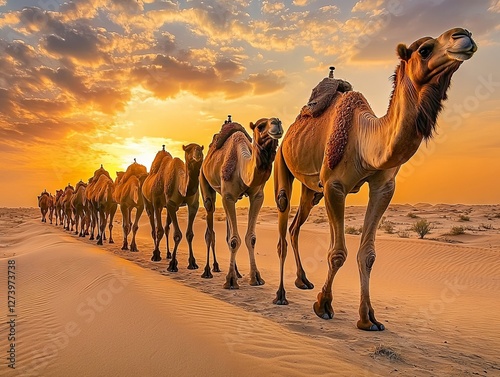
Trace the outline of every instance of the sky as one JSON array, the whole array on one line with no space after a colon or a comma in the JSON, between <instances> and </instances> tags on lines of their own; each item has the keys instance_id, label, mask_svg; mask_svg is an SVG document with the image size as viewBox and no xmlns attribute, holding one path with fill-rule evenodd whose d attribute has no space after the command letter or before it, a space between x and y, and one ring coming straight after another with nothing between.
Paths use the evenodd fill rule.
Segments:
<instances>
[{"instance_id":1,"label":"sky","mask_svg":"<svg viewBox=\"0 0 500 377\"><path fill-rule=\"evenodd\" d=\"M393 203L449 203L492 204L500 202L500 74L497 67L500 56L500 0L365 0L355 1L297 0L275 1L215 0L75 0L66 2L55 0L0 0L0 207L37 206L36 196L45 189L51 192L82 179L86 181L101 164L112 174L125 168L135 159L148 167L163 143L174 156L183 158L182 145L193 142L207 146L228 115L245 126L263 117L280 117L286 131L308 99L313 87L326 76L330 65L336 65L335 75L348 81L367 98L376 114L381 117L386 112L392 87L390 78L398 62L395 50L399 42L409 44L423 36L436 37L452 27L463 27L471 31L478 46L478 52L455 73L444 110L438 120L437 137L421 146L419 152L399 171ZM360 193L350 196L347 204L366 204L367 186ZM267 184L265 205L274 205L272 178ZM293 204L298 204L299 187L295 186Z\"/></svg>"}]
</instances>

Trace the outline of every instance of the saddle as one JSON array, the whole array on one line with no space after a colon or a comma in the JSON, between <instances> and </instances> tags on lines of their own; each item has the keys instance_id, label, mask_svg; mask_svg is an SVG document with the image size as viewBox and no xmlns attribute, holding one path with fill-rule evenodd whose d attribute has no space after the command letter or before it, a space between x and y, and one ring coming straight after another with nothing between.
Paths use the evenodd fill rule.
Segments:
<instances>
[{"instance_id":1,"label":"saddle","mask_svg":"<svg viewBox=\"0 0 500 377\"><path fill-rule=\"evenodd\" d=\"M335 101L337 92L343 92L352 91L353 89L351 84L345 80L326 77L313 89L307 104L302 108L299 117L318 117Z\"/></svg>"}]
</instances>

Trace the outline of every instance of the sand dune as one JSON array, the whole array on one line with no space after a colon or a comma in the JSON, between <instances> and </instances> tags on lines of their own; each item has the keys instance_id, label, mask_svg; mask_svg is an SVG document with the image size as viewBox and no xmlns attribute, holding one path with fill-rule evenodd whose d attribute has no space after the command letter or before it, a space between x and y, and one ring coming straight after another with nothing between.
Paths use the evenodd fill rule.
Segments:
<instances>
[{"instance_id":1,"label":"sand dune","mask_svg":"<svg viewBox=\"0 0 500 377\"><path fill-rule=\"evenodd\" d=\"M17 270L17 369L5 375L62 376L258 375L407 376L435 376L500 375L500 320L497 315L500 304L497 296L500 286L499 233L500 223L499 208L486 206L392 206L386 215L398 228L405 229L414 221L409 212L439 222L428 240L418 240L414 234L407 238L379 231L376 262L372 276L372 300L378 318L386 324L387 331L367 334L356 329L359 294L359 282L355 255L360 236L347 235L347 244L350 254L334 285L335 318L330 321L319 320L310 309L326 275L325 253L329 241L323 208L315 208L301 235L301 255L308 277L316 286L313 290L303 291L294 288L295 270L291 248L286 267L286 287L290 306L272 305L278 282L276 215L273 209L263 209L257 230L257 263L267 285L256 287L248 286L248 258L245 248L239 250L238 263L241 274L240 291L222 290L225 272L206 280L200 278L205 258L203 209L195 222L194 250L200 270L187 270L187 244L182 240L179 252L179 273L168 273L165 259L158 263L150 262L152 247L149 225L144 216L138 235L138 254L121 251L121 224L115 224L114 236L116 243L99 248L86 239L80 239L57 227L39 223L36 211L24 209L0 209L0 264L3 271L8 259L15 259ZM228 252L225 243L225 224L222 212L216 214L217 249L220 267L227 272ZM467 213L469 229L453 244L444 233L458 222L459 215ZM362 223L363 207L349 207L346 214L347 224L355 227ZM244 231L246 208L239 209L240 233ZM6 286L6 276L0 274L0 286ZM480 224L488 222L492 228L480 230ZM185 214L180 211L181 226L185 226ZM2 322L0 329L5 334L8 325ZM0 314L4 319L7 314L3 304ZM0 339L0 346L7 348L6 339ZM2 363L0 374L7 369Z\"/></svg>"}]
</instances>

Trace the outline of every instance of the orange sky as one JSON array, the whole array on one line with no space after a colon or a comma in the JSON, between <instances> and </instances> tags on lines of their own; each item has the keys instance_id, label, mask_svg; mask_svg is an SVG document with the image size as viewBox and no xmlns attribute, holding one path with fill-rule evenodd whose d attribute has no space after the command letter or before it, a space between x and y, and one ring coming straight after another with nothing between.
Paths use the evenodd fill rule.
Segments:
<instances>
[{"instance_id":1,"label":"orange sky","mask_svg":"<svg viewBox=\"0 0 500 377\"><path fill-rule=\"evenodd\" d=\"M347 80L368 99L378 116L385 114L391 90L390 76L398 62L394 48L401 42L408 44L423 36L437 36L451 27L460 26L471 31L480 49L472 59L465 62L454 76L445 108L438 121L438 135L418 152L401 170L393 203L498 203L500 182L500 75L498 71L500 31L499 1L435 0L412 1L384 0L342 1L310 0L279 1L207 0L176 1L164 0L93 0L51 1L0 1L0 206L36 206L36 196L44 189L51 191L90 177L101 163L112 173L126 168L134 159L148 167L163 143L174 156L183 157L182 144L194 142L207 146L228 114L244 126L262 117L279 117L287 129L309 97L312 88L326 75L330 64L337 66L336 76ZM364 187L359 194L350 196L349 204L366 204L366 191ZM274 205L271 180L267 185L266 205Z\"/></svg>"}]
</instances>

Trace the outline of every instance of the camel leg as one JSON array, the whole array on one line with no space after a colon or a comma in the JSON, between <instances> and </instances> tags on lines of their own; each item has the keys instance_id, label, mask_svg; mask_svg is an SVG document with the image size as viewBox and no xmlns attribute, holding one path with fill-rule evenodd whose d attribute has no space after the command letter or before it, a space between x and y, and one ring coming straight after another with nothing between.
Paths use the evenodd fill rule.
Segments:
<instances>
[{"instance_id":1,"label":"camel leg","mask_svg":"<svg viewBox=\"0 0 500 377\"><path fill-rule=\"evenodd\" d=\"M166 249L166 257L167 259L171 259L172 257L169 246L169 241L170 225L172 222L171 218L167 210L167 214L165 228Z\"/></svg>"},{"instance_id":2,"label":"camel leg","mask_svg":"<svg viewBox=\"0 0 500 377\"><path fill-rule=\"evenodd\" d=\"M194 237L193 226L194 221L199 207L199 196L197 193L188 203L188 223L186 233L186 237L188 244L189 254L188 265L187 269L198 269L195 258L192 246L192 242Z\"/></svg>"},{"instance_id":3,"label":"camel leg","mask_svg":"<svg viewBox=\"0 0 500 377\"><path fill-rule=\"evenodd\" d=\"M74 224L75 222L75 230L74 234L77 235L79 234L79 215L77 210L75 209L73 213L75 219Z\"/></svg>"},{"instance_id":4,"label":"camel leg","mask_svg":"<svg viewBox=\"0 0 500 377\"><path fill-rule=\"evenodd\" d=\"M375 248L375 240L377 228L380 220L391 200L395 189L395 183L393 177L386 179L388 171L381 171L381 179L370 180L370 186L369 201L364 221L363 230L360 243L360 248L357 255L357 260L361 286L361 296L359 312L360 319L357 323L357 327L362 330L381 331L385 329L384 325L376 320L370 298L369 287L370 274L376 257Z\"/></svg>"},{"instance_id":5,"label":"camel leg","mask_svg":"<svg viewBox=\"0 0 500 377\"><path fill-rule=\"evenodd\" d=\"M247 232L245 236L245 242L248 250L250 262L250 285L254 286L263 285L266 283L261 277L260 273L257 267L255 259L255 251L256 238L255 229L258 216L263 203L264 197L262 189L250 196L250 203L248 215L248 225Z\"/></svg>"},{"instance_id":6,"label":"camel leg","mask_svg":"<svg viewBox=\"0 0 500 377\"><path fill-rule=\"evenodd\" d=\"M114 217L116 213L118 205L115 203L116 204L112 204L110 211L109 228L109 239L108 243L110 244L114 244L114 241L112 235L113 223Z\"/></svg>"},{"instance_id":7,"label":"camel leg","mask_svg":"<svg viewBox=\"0 0 500 377\"><path fill-rule=\"evenodd\" d=\"M153 251L153 255L151 259L153 261L161 261L161 253L159 248L160 242L164 234L164 229L162 224L161 213L162 215L163 206L161 205L156 205L158 206L154 206L154 216L156 224L156 233L154 239L155 247Z\"/></svg>"},{"instance_id":8,"label":"camel leg","mask_svg":"<svg viewBox=\"0 0 500 377\"><path fill-rule=\"evenodd\" d=\"M286 236L290 207L290 200L292 193L292 185L294 178L285 163L281 152L281 148L279 148L276 156L274 168L274 176L275 198L278 209L278 222L279 238L277 246L277 251L280 261L280 283L273 303L279 305L288 305L288 301L286 298L286 292L284 288L284 267L287 254L287 245Z\"/></svg>"},{"instance_id":9,"label":"camel leg","mask_svg":"<svg viewBox=\"0 0 500 377\"><path fill-rule=\"evenodd\" d=\"M129 250L128 245L128 235L130 231L129 223L130 221L130 214L131 210L125 205L121 203L120 208L122 215L122 219L123 241L123 246L122 244L121 250Z\"/></svg>"},{"instance_id":10,"label":"camel leg","mask_svg":"<svg viewBox=\"0 0 500 377\"><path fill-rule=\"evenodd\" d=\"M229 243L230 228L229 223L229 221L226 217L226 243ZM236 261L235 260L234 267L236 273L237 279L242 278L242 275L239 273Z\"/></svg>"},{"instance_id":11,"label":"camel leg","mask_svg":"<svg viewBox=\"0 0 500 377\"><path fill-rule=\"evenodd\" d=\"M91 241L95 239L95 231L97 223L97 212L93 206L92 205L91 212L91 228L89 240L91 240Z\"/></svg>"},{"instance_id":12,"label":"camel leg","mask_svg":"<svg viewBox=\"0 0 500 377\"><path fill-rule=\"evenodd\" d=\"M291 244L294 252L297 270L297 277L295 281L296 287L302 289L313 289L314 285L308 281L304 270L301 263L299 251L299 238L300 228L309 216L310 212L315 204L315 195L321 195L308 188L304 185L302 185L300 204L297 212L289 229L290 233Z\"/></svg>"},{"instance_id":13,"label":"camel leg","mask_svg":"<svg viewBox=\"0 0 500 377\"><path fill-rule=\"evenodd\" d=\"M138 252L138 249L136 243L136 234L139 228L138 224L141 216L145 206L141 205L136 208L136 213L134 222L132 228L132 240L130 246L130 251L133 252Z\"/></svg>"},{"instance_id":14,"label":"camel leg","mask_svg":"<svg viewBox=\"0 0 500 377\"><path fill-rule=\"evenodd\" d=\"M178 207L171 204L167 204L167 208L168 214L171 220L174 230L174 246L172 254L172 258L166 271L173 272L177 272L178 270L177 252L178 246L182 238L182 233L180 230L176 213L177 213Z\"/></svg>"},{"instance_id":15,"label":"camel leg","mask_svg":"<svg viewBox=\"0 0 500 377\"><path fill-rule=\"evenodd\" d=\"M104 208L101 206L98 211L99 215L99 224L97 240L97 245L103 245L103 242L105 235L104 236L106 226L107 218Z\"/></svg>"},{"instance_id":16,"label":"camel leg","mask_svg":"<svg viewBox=\"0 0 500 377\"><path fill-rule=\"evenodd\" d=\"M347 249L345 244L344 223L345 202L346 190L340 182L327 182L324 187L325 199L325 203L329 219L331 240L328 255L329 270L326 281L313 306L314 311L321 319L331 319L335 315L331 304L333 299L332 289L332 285L335 275L344 263L347 257Z\"/></svg>"},{"instance_id":17,"label":"camel leg","mask_svg":"<svg viewBox=\"0 0 500 377\"><path fill-rule=\"evenodd\" d=\"M239 286L237 282L238 277L236 271L236 254L241 244L241 240L237 228L237 219L235 206L236 200L228 194L222 194L222 201L228 223L228 232L227 241L230 252L230 264L228 273L226 277L226 281L222 288L229 289L239 289Z\"/></svg>"},{"instance_id":18,"label":"camel leg","mask_svg":"<svg viewBox=\"0 0 500 377\"><path fill-rule=\"evenodd\" d=\"M213 229L213 217L215 209L216 193L206 180L202 172L200 175L200 186L202 194L203 202L206 212L206 220L207 226L205 236L205 240L207 248L207 254L206 263L203 274L200 276L203 278L212 278L213 276L210 269L210 247L213 251L214 261L214 272L220 272L218 264L216 266L215 251L215 233Z\"/></svg>"},{"instance_id":19,"label":"camel leg","mask_svg":"<svg viewBox=\"0 0 500 377\"><path fill-rule=\"evenodd\" d=\"M49 210L49 219L51 225L53 222L53 208L52 206Z\"/></svg>"},{"instance_id":20,"label":"camel leg","mask_svg":"<svg viewBox=\"0 0 500 377\"><path fill-rule=\"evenodd\" d=\"M151 229L151 235L154 242L155 242L156 235L155 226L154 215L154 211L153 207L151 203L145 199L144 200L144 206L146 210L146 213L148 217L150 223Z\"/></svg>"}]
</instances>

